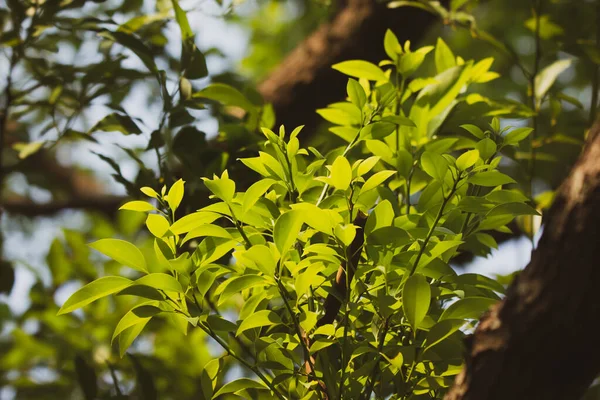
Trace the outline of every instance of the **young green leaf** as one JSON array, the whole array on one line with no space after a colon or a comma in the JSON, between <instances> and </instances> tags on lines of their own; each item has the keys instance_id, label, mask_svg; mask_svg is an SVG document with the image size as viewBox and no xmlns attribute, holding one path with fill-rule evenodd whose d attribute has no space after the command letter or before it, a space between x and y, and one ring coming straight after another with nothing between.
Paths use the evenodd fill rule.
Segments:
<instances>
[{"instance_id":1,"label":"young green leaf","mask_svg":"<svg viewBox=\"0 0 600 400\"><path fill-rule=\"evenodd\" d=\"M287 252L289 248L293 245L297 238L303 223L302 213L295 210L291 210L280 215L275 224L273 235L274 235L274 241L281 255L284 256Z\"/></svg>"},{"instance_id":2,"label":"young green leaf","mask_svg":"<svg viewBox=\"0 0 600 400\"><path fill-rule=\"evenodd\" d=\"M141 251L134 245L125 241L117 239L101 239L88 245L89 246L118 262L124 265L145 273L148 272L145 259Z\"/></svg>"},{"instance_id":3,"label":"young green leaf","mask_svg":"<svg viewBox=\"0 0 600 400\"><path fill-rule=\"evenodd\" d=\"M498 186L506 184L515 183L514 179L498 171L494 170L479 172L471 176L467 181L472 184L481 186L492 187Z\"/></svg>"},{"instance_id":4,"label":"young green leaf","mask_svg":"<svg viewBox=\"0 0 600 400\"><path fill-rule=\"evenodd\" d=\"M269 326L282 323L280 317L274 312L270 310L261 310L251 315L242 321L235 335L238 336L242 333L250 329L260 327Z\"/></svg>"},{"instance_id":5,"label":"young green leaf","mask_svg":"<svg viewBox=\"0 0 600 400\"><path fill-rule=\"evenodd\" d=\"M386 171L381 171L374 174L370 177L367 180L361 188L359 195L360 195L368 191L376 188L379 186L389 178L395 174L395 171L384 170Z\"/></svg>"},{"instance_id":6,"label":"young green leaf","mask_svg":"<svg viewBox=\"0 0 600 400\"><path fill-rule=\"evenodd\" d=\"M174 234L178 235L184 233L189 232L205 224L209 224L222 217L223 216L215 212L203 211L199 211L187 215L176 221L173 224L170 228L170 231Z\"/></svg>"},{"instance_id":7,"label":"young green leaf","mask_svg":"<svg viewBox=\"0 0 600 400\"><path fill-rule=\"evenodd\" d=\"M183 292L181 284L173 276L163 273L151 273L134 281L132 285L139 285L148 286L160 290L171 292L175 292L179 293Z\"/></svg>"},{"instance_id":8,"label":"young green leaf","mask_svg":"<svg viewBox=\"0 0 600 400\"><path fill-rule=\"evenodd\" d=\"M154 301L148 301L150 302L145 302L134 307L123 316L117 325L112 336L111 343L114 342L115 338L124 331L124 330L144 321L147 322L154 316L163 311L157 307L158 302Z\"/></svg>"},{"instance_id":9,"label":"young green leaf","mask_svg":"<svg viewBox=\"0 0 600 400\"><path fill-rule=\"evenodd\" d=\"M231 393L236 394L239 392L242 392L247 389L268 389L262 383L252 380L248 378L240 378L235 380L224 385L213 395L213 399L217 398L222 395Z\"/></svg>"},{"instance_id":10,"label":"young green leaf","mask_svg":"<svg viewBox=\"0 0 600 400\"><path fill-rule=\"evenodd\" d=\"M435 63L438 74L443 72L455 66L456 66L456 60L454 55L450 49L444 41L439 37L436 44L435 55Z\"/></svg>"},{"instance_id":11,"label":"young green leaf","mask_svg":"<svg viewBox=\"0 0 600 400\"><path fill-rule=\"evenodd\" d=\"M245 274L247 275L237 276L229 279L219 286L215 292L219 297L218 305L221 305L234 295L240 293L244 290L254 287L261 286L266 286L270 284L264 276L252 274Z\"/></svg>"},{"instance_id":12,"label":"young green leaf","mask_svg":"<svg viewBox=\"0 0 600 400\"><path fill-rule=\"evenodd\" d=\"M424 319L428 312L431 300L431 289L425 277L417 273L408 278L402 292L402 306L406 317L414 331Z\"/></svg>"},{"instance_id":13,"label":"young green leaf","mask_svg":"<svg viewBox=\"0 0 600 400\"><path fill-rule=\"evenodd\" d=\"M448 169L448 165L446 160L439 154L428 151L425 151L421 157L421 164L423 171L438 181L442 182Z\"/></svg>"},{"instance_id":14,"label":"young green leaf","mask_svg":"<svg viewBox=\"0 0 600 400\"><path fill-rule=\"evenodd\" d=\"M403 53L402 48L395 34L389 29L385 32L384 41L384 49L389 58L395 61L398 59L399 55Z\"/></svg>"},{"instance_id":15,"label":"young green leaf","mask_svg":"<svg viewBox=\"0 0 600 400\"><path fill-rule=\"evenodd\" d=\"M167 201L171 210L174 213L181 202L183 198L184 192L184 186L185 182L181 179L180 179L174 183L169 190L167 196Z\"/></svg>"},{"instance_id":16,"label":"young green leaf","mask_svg":"<svg viewBox=\"0 0 600 400\"><path fill-rule=\"evenodd\" d=\"M360 109L366 104L367 98L364 90L360 84L354 79L349 79L347 85L347 93L350 101Z\"/></svg>"},{"instance_id":17,"label":"young green leaf","mask_svg":"<svg viewBox=\"0 0 600 400\"><path fill-rule=\"evenodd\" d=\"M156 208L149 203L144 201L131 201L126 203L119 208L119 210L128 210L142 212L146 212L154 210Z\"/></svg>"},{"instance_id":18,"label":"young green leaf","mask_svg":"<svg viewBox=\"0 0 600 400\"><path fill-rule=\"evenodd\" d=\"M515 129L506 135L504 138L503 144L508 145L518 145L518 143L525 139L532 133L533 129L525 127Z\"/></svg>"},{"instance_id":19,"label":"young green leaf","mask_svg":"<svg viewBox=\"0 0 600 400\"><path fill-rule=\"evenodd\" d=\"M163 215L157 214L149 214L146 220L146 225L148 229L154 236L158 238L162 238L166 234L169 229L169 223L167 219Z\"/></svg>"},{"instance_id":20,"label":"young green leaf","mask_svg":"<svg viewBox=\"0 0 600 400\"><path fill-rule=\"evenodd\" d=\"M120 333L119 338L119 352L121 359L124 355L133 342L139 335L150 320L142 319L132 326L126 329Z\"/></svg>"},{"instance_id":21,"label":"young green leaf","mask_svg":"<svg viewBox=\"0 0 600 400\"><path fill-rule=\"evenodd\" d=\"M462 128L466 130L474 136L479 139L484 139L485 135L483 131L478 127L474 125L470 124L465 124L460 126Z\"/></svg>"},{"instance_id":22,"label":"young green leaf","mask_svg":"<svg viewBox=\"0 0 600 400\"><path fill-rule=\"evenodd\" d=\"M387 81L387 76L382 69L370 62L361 60L353 60L349 61L346 61L332 65L332 68L345 74L353 77L376 81Z\"/></svg>"},{"instance_id":23,"label":"young green leaf","mask_svg":"<svg viewBox=\"0 0 600 400\"><path fill-rule=\"evenodd\" d=\"M258 181L251 185L248 189L244 195L243 200L243 212L246 212L252 208L258 200L276 181L272 179L267 178Z\"/></svg>"},{"instance_id":24,"label":"young green leaf","mask_svg":"<svg viewBox=\"0 0 600 400\"><path fill-rule=\"evenodd\" d=\"M131 285L132 281L126 278L117 276L105 276L107 277L102 277L84 286L71 295L58 311L57 315L68 313L91 303L96 300L114 293L116 293Z\"/></svg>"},{"instance_id":25,"label":"young green leaf","mask_svg":"<svg viewBox=\"0 0 600 400\"><path fill-rule=\"evenodd\" d=\"M469 319L478 319L484 311L486 311L489 307L497 302L497 300L484 297L470 297L468 298L461 299L450 305L442 314L439 320L454 319L464 320Z\"/></svg>"},{"instance_id":26,"label":"young green leaf","mask_svg":"<svg viewBox=\"0 0 600 400\"><path fill-rule=\"evenodd\" d=\"M478 161L480 156L479 151L475 149L476 150L471 150L466 152L459 156L456 162L456 165L459 170L464 171L473 166Z\"/></svg>"},{"instance_id":27,"label":"young green leaf","mask_svg":"<svg viewBox=\"0 0 600 400\"><path fill-rule=\"evenodd\" d=\"M338 156L331 166L330 171L330 181L331 185L337 189L342 191L346 190L349 186L352 178L352 169L346 157Z\"/></svg>"},{"instance_id":28,"label":"young green leaf","mask_svg":"<svg viewBox=\"0 0 600 400\"><path fill-rule=\"evenodd\" d=\"M571 66L573 59L561 59L563 60L558 60L546 67L535 76L535 95L537 107L540 106L543 99L548 91L554 83L559 75Z\"/></svg>"}]
</instances>

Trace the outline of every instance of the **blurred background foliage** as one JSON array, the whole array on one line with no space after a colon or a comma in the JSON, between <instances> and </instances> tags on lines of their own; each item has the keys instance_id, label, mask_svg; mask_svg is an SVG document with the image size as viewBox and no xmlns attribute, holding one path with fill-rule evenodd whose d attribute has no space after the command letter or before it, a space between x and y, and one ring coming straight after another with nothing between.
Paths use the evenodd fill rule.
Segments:
<instances>
[{"instance_id":1,"label":"blurred background foliage","mask_svg":"<svg viewBox=\"0 0 600 400\"><path fill-rule=\"evenodd\" d=\"M185 212L199 208L209 197L200 179L227 167L241 185L250 183L254 177L241 175L237 159L256 149L258 127L297 122L287 114L315 116L323 98L343 98L345 90L319 84L309 97L301 95L324 72L287 69L286 58L309 62L312 52L292 54L307 42L315 49L323 48L339 59L357 58L367 51L384 58L382 36L367 49L353 34L385 23L403 39L417 39L412 48L433 43L440 35L462 59L494 57L493 68L501 76L491 84L479 85L479 98L462 102L438 134L459 134L458 126L467 122L483 126L497 113L504 125L538 127L532 145L536 156L533 178L528 174L531 152L515 155L516 161L503 166L536 196L538 209L545 208L579 152L598 108L599 4L589 0L454 0L449 2L397 1L384 5L368 0L187 0L180 3L190 23L186 26L173 8L175 2L160 0L0 0L0 144L2 226L0 276L0 399L91 399L95 398L200 399L203 368L220 351L199 329L185 337L167 321L153 320L125 358L120 359L109 343L113 327L132 303L128 296L102 300L74 315L55 317L59 306L76 288L106 273L120 274L120 266L91 251L86 244L100 238L118 236L150 249L151 241L141 228L144 222L137 213L115 212L126 196L137 197L141 186L160 187L182 177L187 182ZM531 78L557 60L572 59L536 112ZM283 76L292 81L303 106L281 114L282 104L264 88ZM323 152L340 144L323 120L303 132L303 144L318 145ZM516 256L503 256L508 268L487 273L508 274L526 262L529 247ZM536 227L524 220L498 241L534 235ZM363 12L365 17L345 31L335 23ZM236 89L215 93L204 91L209 82L226 84ZM321 31L344 45L334 45L311 33ZM244 373L234 364L223 366L230 375ZM407 22L402 13L420 16Z\"/></svg>"}]
</instances>

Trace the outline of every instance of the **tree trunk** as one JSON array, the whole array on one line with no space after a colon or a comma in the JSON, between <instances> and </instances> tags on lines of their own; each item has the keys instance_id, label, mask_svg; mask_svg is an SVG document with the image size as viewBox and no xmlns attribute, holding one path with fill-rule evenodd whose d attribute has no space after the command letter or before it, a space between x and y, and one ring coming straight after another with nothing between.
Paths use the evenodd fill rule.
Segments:
<instances>
[{"instance_id":1,"label":"tree trunk","mask_svg":"<svg viewBox=\"0 0 600 400\"><path fill-rule=\"evenodd\" d=\"M471 399L476 400L530 400L535 399L554 400L580 399L600 370L600 347L597 342L600 323L600 139L600 121L591 130L584 152L565 181L558 190L555 201L549 212L543 235L530 263L511 285L504 300L493 307L482 318L467 346L466 364L445 400Z\"/></svg>"}]
</instances>

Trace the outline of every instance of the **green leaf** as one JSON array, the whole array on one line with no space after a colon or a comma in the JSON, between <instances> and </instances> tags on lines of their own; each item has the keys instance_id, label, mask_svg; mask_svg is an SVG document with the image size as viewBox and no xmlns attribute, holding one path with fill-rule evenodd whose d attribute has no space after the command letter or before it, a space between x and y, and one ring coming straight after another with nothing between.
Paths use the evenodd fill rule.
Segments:
<instances>
[{"instance_id":1,"label":"green leaf","mask_svg":"<svg viewBox=\"0 0 600 400\"><path fill-rule=\"evenodd\" d=\"M485 135L483 131L478 127L474 125L470 124L465 124L460 126L462 128L466 130L474 136L479 139L484 139Z\"/></svg>"},{"instance_id":2,"label":"green leaf","mask_svg":"<svg viewBox=\"0 0 600 400\"><path fill-rule=\"evenodd\" d=\"M19 151L18 157L22 160L34 154L40 150L43 146L45 142L43 141L36 141L28 143L15 143L13 146L14 149Z\"/></svg>"},{"instance_id":3,"label":"green leaf","mask_svg":"<svg viewBox=\"0 0 600 400\"><path fill-rule=\"evenodd\" d=\"M128 210L142 212L146 212L150 211L155 210L155 207L149 203L144 201L131 201L126 203L119 208L119 210Z\"/></svg>"},{"instance_id":4,"label":"green leaf","mask_svg":"<svg viewBox=\"0 0 600 400\"><path fill-rule=\"evenodd\" d=\"M270 310L262 310L254 313L242 321L235 335L238 336L242 333L250 329L259 327L270 326L276 324L280 324L281 320L279 316L274 312Z\"/></svg>"},{"instance_id":5,"label":"green leaf","mask_svg":"<svg viewBox=\"0 0 600 400\"><path fill-rule=\"evenodd\" d=\"M535 95L537 107L539 108L543 99L548 91L554 83L558 76L567 69L569 68L573 60L571 59L565 59L561 60L558 60L546 67L537 74L535 78Z\"/></svg>"},{"instance_id":6,"label":"green leaf","mask_svg":"<svg viewBox=\"0 0 600 400\"><path fill-rule=\"evenodd\" d=\"M361 110L366 103L367 99L366 94L363 88L357 81L353 79L349 79L346 87L348 96L351 102L355 105Z\"/></svg>"},{"instance_id":7,"label":"green leaf","mask_svg":"<svg viewBox=\"0 0 600 400\"><path fill-rule=\"evenodd\" d=\"M253 113L256 109L256 106L252 103L238 90L231 86L220 83L212 83L204 89L194 94L193 97L206 98L216 101L228 106L236 106Z\"/></svg>"},{"instance_id":8,"label":"green leaf","mask_svg":"<svg viewBox=\"0 0 600 400\"><path fill-rule=\"evenodd\" d=\"M479 151L475 149L476 150L471 150L466 152L459 156L456 162L456 165L459 170L463 171L471 167L478 161L480 156Z\"/></svg>"},{"instance_id":9,"label":"green leaf","mask_svg":"<svg viewBox=\"0 0 600 400\"><path fill-rule=\"evenodd\" d=\"M90 129L89 134L97 131L112 132L120 132L125 135L134 134L138 134L142 133L142 132L135 122L129 116L118 113L111 113L102 119L98 122Z\"/></svg>"},{"instance_id":10,"label":"green leaf","mask_svg":"<svg viewBox=\"0 0 600 400\"><path fill-rule=\"evenodd\" d=\"M330 181L332 186L339 190L345 191L349 186L351 182L352 176L352 169L349 162L346 158L342 156L338 156L331 166L330 171Z\"/></svg>"},{"instance_id":11,"label":"green leaf","mask_svg":"<svg viewBox=\"0 0 600 400\"><path fill-rule=\"evenodd\" d=\"M134 245L125 241L117 239L102 239L88 245L91 247L121 264L142 272L148 272L145 259L141 251Z\"/></svg>"},{"instance_id":12,"label":"green leaf","mask_svg":"<svg viewBox=\"0 0 600 400\"><path fill-rule=\"evenodd\" d=\"M508 145L517 145L521 141L525 139L533 132L533 128L524 127L515 129L506 135L504 138L503 144Z\"/></svg>"},{"instance_id":13,"label":"green leaf","mask_svg":"<svg viewBox=\"0 0 600 400\"><path fill-rule=\"evenodd\" d=\"M361 176L367 173L379 162L380 158L381 157L375 156L371 156L360 163L357 168L357 176Z\"/></svg>"},{"instance_id":14,"label":"green leaf","mask_svg":"<svg viewBox=\"0 0 600 400\"><path fill-rule=\"evenodd\" d=\"M439 154L428 151L425 151L421 157L421 164L423 171L438 181L443 182L446 173L448 169L448 165L446 159Z\"/></svg>"},{"instance_id":15,"label":"green leaf","mask_svg":"<svg viewBox=\"0 0 600 400\"><path fill-rule=\"evenodd\" d=\"M105 276L107 277L102 277L84 286L71 295L67 301L62 306L58 312L57 315L68 313L91 303L96 300L114 293L118 292L131 285L132 281L126 278L117 276Z\"/></svg>"},{"instance_id":16,"label":"green leaf","mask_svg":"<svg viewBox=\"0 0 600 400\"><path fill-rule=\"evenodd\" d=\"M140 59L148 69L150 71L158 75L158 69L154 61L153 53L143 42L133 35L122 31L115 32L104 31L98 34L100 36L118 43L134 52Z\"/></svg>"},{"instance_id":17,"label":"green leaf","mask_svg":"<svg viewBox=\"0 0 600 400\"><path fill-rule=\"evenodd\" d=\"M182 40L182 44L181 67L185 72L184 77L192 80L204 78L209 75L204 55L197 47L194 40L194 36L189 38Z\"/></svg>"},{"instance_id":18,"label":"green leaf","mask_svg":"<svg viewBox=\"0 0 600 400\"><path fill-rule=\"evenodd\" d=\"M481 140L477 143L475 147L479 151L481 159L485 161L493 157L497 150L497 145L493 140L489 138L484 138L486 139Z\"/></svg>"},{"instance_id":19,"label":"green leaf","mask_svg":"<svg viewBox=\"0 0 600 400\"><path fill-rule=\"evenodd\" d=\"M125 354L127 350L142 331L148 322L150 320L140 320L138 323L124 330L119 336L119 350L121 359Z\"/></svg>"},{"instance_id":20,"label":"green leaf","mask_svg":"<svg viewBox=\"0 0 600 400\"><path fill-rule=\"evenodd\" d=\"M180 6L177 0L172 0L172 4L175 12L175 18L179 26L181 31L181 35L182 39L187 39L193 37L194 35L189 24L186 14Z\"/></svg>"},{"instance_id":21,"label":"green leaf","mask_svg":"<svg viewBox=\"0 0 600 400\"><path fill-rule=\"evenodd\" d=\"M376 81L385 81L388 79L383 70L376 65L370 62L361 60L353 60L349 61L346 61L332 65L332 68L352 77L361 78Z\"/></svg>"},{"instance_id":22,"label":"green leaf","mask_svg":"<svg viewBox=\"0 0 600 400\"><path fill-rule=\"evenodd\" d=\"M282 257L286 254L289 248L293 245L297 238L303 223L302 213L295 210L291 210L280 215L275 224L273 235L274 235L274 241Z\"/></svg>"},{"instance_id":23,"label":"green leaf","mask_svg":"<svg viewBox=\"0 0 600 400\"><path fill-rule=\"evenodd\" d=\"M426 279L423 275L416 273L408 278L405 284L402 294L402 306L406 317L412 327L414 332L416 329L426 316L431 302L431 289Z\"/></svg>"},{"instance_id":24,"label":"green leaf","mask_svg":"<svg viewBox=\"0 0 600 400\"><path fill-rule=\"evenodd\" d=\"M506 203L498 205L488 212L487 216L491 217L495 216L506 215L518 216L519 215L540 215L538 211L525 203L519 202L514 203Z\"/></svg>"},{"instance_id":25,"label":"green leaf","mask_svg":"<svg viewBox=\"0 0 600 400\"><path fill-rule=\"evenodd\" d=\"M148 286L160 290L172 292L182 293L183 291L182 287L178 280L172 276L164 273L151 273L134 281L133 285L139 285Z\"/></svg>"},{"instance_id":26,"label":"green leaf","mask_svg":"<svg viewBox=\"0 0 600 400\"><path fill-rule=\"evenodd\" d=\"M255 265L257 269L264 273L266 276L273 277L275 273L277 261L268 246L262 245L254 245L249 249L245 251L237 257L241 258L245 258L251 261Z\"/></svg>"},{"instance_id":27,"label":"green leaf","mask_svg":"<svg viewBox=\"0 0 600 400\"><path fill-rule=\"evenodd\" d=\"M112 337L111 342L114 342L115 338L124 331L124 330L144 321L147 322L154 316L162 312L162 310L155 305L159 304L155 301L151 301L140 304L134 307L122 317L114 331Z\"/></svg>"},{"instance_id":28,"label":"green leaf","mask_svg":"<svg viewBox=\"0 0 600 400\"><path fill-rule=\"evenodd\" d=\"M431 328L426 337L424 342L425 348L424 352L437 344L441 342L460 329L465 323L465 321L461 319L446 319L439 322Z\"/></svg>"},{"instance_id":29,"label":"green leaf","mask_svg":"<svg viewBox=\"0 0 600 400\"><path fill-rule=\"evenodd\" d=\"M403 76L407 77L414 73L422 64L426 55L435 48L432 46L427 46L422 48L421 48L414 52L408 53L403 54L400 58L399 66L398 70Z\"/></svg>"},{"instance_id":30,"label":"green leaf","mask_svg":"<svg viewBox=\"0 0 600 400\"><path fill-rule=\"evenodd\" d=\"M525 26L532 32L535 34L537 32L539 33L539 37L545 40L551 39L553 37L562 35L564 33L564 29L560 26L550 21L550 16L546 14L547 15L534 16L529 19L525 22ZM539 20L539 29L537 23Z\"/></svg>"},{"instance_id":31,"label":"green leaf","mask_svg":"<svg viewBox=\"0 0 600 400\"><path fill-rule=\"evenodd\" d=\"M452 282L454 282L460 285L471 285L476 287L483 288L495 291L504 295L505 291L504 286L495 280L483 275L472 273L467 273L465 274L457 275L452 278Z\"/></svg>"},{"instance_id":32,"label":"green leaf","mask_svg":"<svg viewBox=\"0 0 600 400\"><path fill-rule=\"evenodd\" d=\"M401 46L395 34L389 29L385 32L384 41L384 49L389 58L395 61L398 59L399 55L403 53Z\"/></svg>"},{"instance_id":33,"label":"green leaf","mask_svg":"<svg viewBox=\"0 0 600 400\"><path fill-rule=\"evenodd\" d=\"M448 69L456 66L456 60L454 55L450 49L444 41L439 37L436 44L435 55L435 63L438 74L443 72Z\"/></svg>"},{"instance_id":34,"label":"green leaf","mask_svg":"<svg viewBox=\"0 0 600 400\"><path fill-rule=\"evenodd\" d=\"M209 224L205 224L191 230L185 237L182 242L182 244L192 239L200 237L210 237L221 238L232 239L232 235L224 228L221 227L221 226Z\"/></svg>"},{"instance_id":35,"label":"green leaf","mask_svg":"<svg viewBox=\"0 0 600 400\"><path fill-rule=\"evenodd\" d=\"M255 205L258 200L272 185L276 183L276 181L272 179L267 178L258 181L251 185L245 193L243 199L243 205L242 209L244 213L248 211Z\"/></svg>"},{"instance_id":36,"label":"green leaf","mask_svg":"<svg viewBox=\"0 0 600 400\"><path fill-rule=\"evenodd\" d=\"M252 274L246 274L241 276L237 276L229 279L219 286L215 291L215 295L221 296L219 298L218 305L222 305L224 303L235 294L238 294L247 289L258 286L265 286L270 285L270 282L263 276Z\"/></svg>"},{"instance_id":37,"label":"green leaf","mask_svg":"<svg viewBox=\"0 0 600 400\"><path fill-rule=\"evenodd\" d=\"M360 130L359 137L361 139L382 139L388 136L393 133L396 129L398 125L406 125L413 121L405 121L395 120L391 118L388 118L388 121L394 121L392 122L375 122L365 126L365 127Z\"/></svg>"},{"instance_id":38,"label":"green leaf","mask_svg":"<svg viewBox=\"0 0 600 400\"><path fill-rule=\"evenodd\" d=\"M157 214L148 214L146 221L146 225L148 229L154 236L158 238L162 238L166 234L169 229L169 223L167 219L163 215Z\"/></svg>"},{"instance_id":39,"label":"green leaf","mask_svg":"<svg viewBox=\"0 0 600 400\"><path fill-rule=\"evenodd\" d=\"M527 202L528 198L519 191L511 190L496 190L486 195L486 199L492 202L501 204L506 203L523 202Z\"/></svg>"},{"instance_id":40,"label":"green leaf","mask_svg":"<svg viewBox=\"0 0 600 400\"><path fill-rule=\"evenodd\" d=\"M351 244L355 237L357 232L355 226L351 224L346 225L337 225L334 230L335 235L347 248Z\"/></svg>"},{"instance_id":41,"label":"green leaf","mask_svg":"<svg viewBox=\"0 0 600 400\"><path fill-rule=\"evenodd\" d=\"M220 214L213 212L203 211L199 211L185 216L174 222L170 229L172 233L177 235L192 231L194 229L198 228L203 225L209 224L222 217Z\"/></svg>"},{"instance_id":42,"label":"green leaf","mask_svg":"<svg viewBox=\"0 0 600 400\"><path fill-rule=\"evenodd\" d=\"M495 170L491 170L489 171L479 172L469 177L467 181L472 184L481 186L492 187L498 186L506 184L515 183L513 179L507 175Z\"/></svg>"},{"instance_id":43,"label":"green leaf","mask_svg":"<svg viewBox=\"0 0 600 400\"><path fill-rule=\"evenodd\" d=\"M233 180L226 178L216 178L212 180L203 178L204 183L209 190L218 198L226 202L227 203L231 203L234 197L235 193L235 183Z\"/></svg>"},{"instance_id":44,"label":"green leaf","mask_svg":"<svg viewBox=\"0 0 600 400\"><path fill-rule=\"evenodd\" d=\"M183 198L184 192L184 186L185 182L181 179L180 179L174 183L169 190L166 199L172 212L174 213L181 202Z\"/></svg>"},{"instance_id":45,"label":"green leaf","mask_svg":"<svg viewBox=\"0 0 600 400\"><path fill-rule=\"evenodd\" d=\"M359 195L361 195L366 192L370 190L374 189L378 187L389 178L395 174L395 171L388 170L384 170L376 173L371 176L367 180L361 188Z\"/></svg>"},{"instance_id":46,"label":"green leaf","mask_svg":"<svg viewBox=\"0 0 600 400\"><path fill-rule=\"evenodd\" d=\"M486 311L489 307L497 302L497 300L484 297L470 297L461 299L452 304L444 311L440 317L440 320L453 319L465 320L466 319L478 319L484 311Z\"/></svg>"},{"instance_id":47,"label":"green leaf","mask_svg":"<svg viewBox=\"0 0 600 400\"><path fill-rule=\"evenodd\" d=\"M320 338L311 344L309 351L312 354L330 346L336 343L336 340L332 339L322 338Z\"/></svg>"},{"instance_id":48,"label":"green leaf","mask_svg":"<svg viewBox=\"0 0 600 400\"><path fill-rule=\"evenodd\" d=\"M222 386L213 396L213 399L221 395L231 393L236 393L242 391L246 389L267 389L262 383L252 380L248 378L239 378Z\"/></svg>"}]
</instances>

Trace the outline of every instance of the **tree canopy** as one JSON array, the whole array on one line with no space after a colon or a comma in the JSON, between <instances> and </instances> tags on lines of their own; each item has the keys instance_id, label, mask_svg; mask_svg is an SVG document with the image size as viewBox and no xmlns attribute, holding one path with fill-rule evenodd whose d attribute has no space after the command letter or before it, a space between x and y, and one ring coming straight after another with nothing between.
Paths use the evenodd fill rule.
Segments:
<instances>
[{"instance_id":1,"label":"tree canopy","mask_svg":"<svg viewBox=\"0 0 600 400\"><path fill-rule=\"evenodd\" d=\"M8 0L0 4L0 218L0 398L15 399L413 399L599 399L600 355L594 343L600 301L594 293L600 278L595 268L600 253L600 122L596 123L600 80L600 5L597 1L397 0L196 2L191 0ZM506 257L505 241L529 240L524 271L473 271L472 260Z\"/></svg>"}]
</instances>

